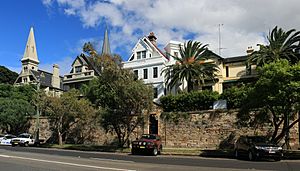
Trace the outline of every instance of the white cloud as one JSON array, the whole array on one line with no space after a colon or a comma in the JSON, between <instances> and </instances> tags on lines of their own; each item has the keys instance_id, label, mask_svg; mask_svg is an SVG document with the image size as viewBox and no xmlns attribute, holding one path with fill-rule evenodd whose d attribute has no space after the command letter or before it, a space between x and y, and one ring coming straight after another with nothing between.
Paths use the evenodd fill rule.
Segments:
<instances>
[{"instance_id":1,"label":"white cloud","mask_svg":"<svg viewBox=\"0 0 300 171\"><path fill-rule=\"evenodd\" d=\"M53 1L54 0L42 0L42 2L45 6L49 6L48 7L52 5Z\"/></svg>"},{"instance_id":2,"label":"white cloud","mask_svg":"<svg viewBox=\"0 0 300 171\"><path fill-rule=\"evenodd\" d=\"M218 52L219 45L218 44L218 24L224 24L221 29L222 55L225 56L235 56L244 54L248 46L254 46L258 43L264 43L264 38L262 33L268 32L276 25L288 29L294 28L299 30L300 12L298 8L300 5L300 1L296 0L288 0L284 1L280 0L246 0L242 1L230 0L184 0L114 0L100 1L76 0L55 0L61 9L62 7L66 15L75 15L81 20L84 27L96 27L104 22L108 23L111 27L111 43L113 48L124 47L129 48L137 42L139 34L135 34L137 30L141 31L146 36L151 30L157 34L159 45L165 45L170 39L175 40L184 41L187 33L191 33L195 35L195 39L209 45L213 51ZM52 0L42 0L45 5L53 3ZM122 28L117 30L113 28Z\"/></svg>"}]
</instances>

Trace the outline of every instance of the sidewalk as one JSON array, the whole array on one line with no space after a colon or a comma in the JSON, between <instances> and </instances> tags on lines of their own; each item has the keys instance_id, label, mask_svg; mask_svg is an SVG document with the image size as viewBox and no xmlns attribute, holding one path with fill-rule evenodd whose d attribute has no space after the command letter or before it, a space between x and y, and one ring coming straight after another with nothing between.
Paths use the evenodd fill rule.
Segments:
<instances>
[{"instance_id":1,"label":"sidewalk","mask_svg":"<svg viewBox=\"0 0 300 171\"><path fill-rule=\"evenodd\" d=\"M210 158L235 158L234 155L234 151L232 150L205 150L198 148L163 148L162 156L163 155L172 155L193 156L198 156ZM121 148L109 146L86 145L84 145L64 144L66 145L61 146L57 145L44 145L41 147L52 148L65 149L83 151L93 151L104 152L125 153L130 153L132 149L128 148ZM293 150L289 151L284 151L284 157L283 159L295 160L299 160L300 158L300 150Z\"/></svg>"}]
</instances>

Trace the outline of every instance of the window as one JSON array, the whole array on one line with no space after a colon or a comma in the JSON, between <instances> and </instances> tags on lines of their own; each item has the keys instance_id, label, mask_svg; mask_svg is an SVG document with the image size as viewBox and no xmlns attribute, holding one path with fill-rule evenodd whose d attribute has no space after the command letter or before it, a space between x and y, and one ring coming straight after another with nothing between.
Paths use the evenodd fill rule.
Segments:
<instances>
[{"instance_id":1,"label":"window","mask_svg":"<svg viewBox=\"0 0 300 171\"><path fill-rule=\"evenodd\" d=\"M27 83L27 78L24 78L24 83Z\"/></svg>"},{"instance_id":2,"label":"window","mask_svg":"<svg viewBox=\"0 0 300 171\"><path fill-rule=\"evenodd\" d=\"M134 74L136 78L137 80L138 78L138 70L134 70Z\"/></svg>"},{"instance_id":3,"label":"window","mask_svg":"<svg viewBox=\"0 0 300 171\"><path fill-rule=\"evenodd\" d=\"M79 73L82 72L82 67L80 66L76 66L75 69L75 73Z\"/></svg>"},{"instance_id":4,"label":"window","mask_svg":"<svg viewBox=\"0 0 300 171\"><path fill-rule=\"evenodd\" d=\"M149 54L150 59L151 58L151 54Z\"/></svg>"},{"instance_id":5,"label":"window","mask_svg":"<svg viewBox=\"0 0 300 171\"><path fill-rule=\"evenodd\" d=\"M178 52L174 52L174 56L177 57L178 57Z\"/></svg>"},{"instance_id":6,"label":"window","mask_svg":"<svg viewBox=\"0 0 300 171\"><path fill-rule=\"evenodd\" d=\"M146 51L139 51L141 52L137 52L137 59L146 58Z\"/></svg>"},{"instance_id":7,"label":"window","mask_svg":"<svg viewBox=\"0 0 300 171\"><path fill-rule=\"evenodd\" d=\"M153 78L157 78L158 76L158 67L153 67Z\"/></svg>"},{"instance_id":8,"label":"window","mask_svg":"<svg viewBox=\"0 0 300 171\"><path fill-rule=\"evenodd\" d=\"M226 77L229 77L229 66L226 66Z\"/></svg>"},{"instance_id":9,"label":"window","mask_svg":"<svg viewBox=\"0 0 300 171\"><path fill-rule=\"evenodd\" d=\"M154 96L154 98L157 98L158 96L158 88L153 88Z\"/></svg>"},{"instance_id":10,"label":"window","mask_svg":"<svg viewBox=\"0 0 300 171\"><path fill-rule=\"evenodd\" d=\"M148 79L148 69L143 69L144 79Z\"/></svg>"},{"instance_id":11,"label":"window","mask_svg":"<svg viewBox=\"0 0 300 171\"><path fill-rule=\"evenodd\" d=\"M137 59L141 59L141 52L137 52Z\"/></svg>"},{"instance_id":12,"label":"window","mask_svg":"<svg viewBox=\"0 0 300 171\"><path fill-rule=\"evenodd\" d=\"M142 51L141 54L142 52L142 58L146 58L146 51Z\"/></svg>"}]
</instances>

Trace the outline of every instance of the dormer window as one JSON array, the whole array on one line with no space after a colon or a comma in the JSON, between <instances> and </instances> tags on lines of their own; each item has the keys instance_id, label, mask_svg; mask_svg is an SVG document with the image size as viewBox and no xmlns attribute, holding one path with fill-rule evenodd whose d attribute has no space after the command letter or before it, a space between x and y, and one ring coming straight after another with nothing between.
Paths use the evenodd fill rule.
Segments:
<instances>
[{"instance_id":1,"label":"dormer window","mask_svg":"<svg viewBox=\"0 0 300 171\"><path fill-rule=\"evenodd\" d=\"M139 51L141 52L137 52L137 59L146 58L146 51Z\"/></svg>"},{"instance_id":2,"label":"dormer window","mask_svg":"<svg viewBox=\"0 0 300 171\"><path fill-rule=\"evenodd\" d=\"M137 59L141 59L141 52L137 52Z\"/></svg>"},{"instance_id":3,"label":"dormer window","mask_svg":"<svg viewBox=\"0 0 300 171\"><path fill-rule=\"evenodd\" d=\"M146 51L142 51L141 54L142 52L142 58L146 58Z\"/></svg>"},{"instance_id":4,"label":"dormer window","mask_svg":"<svg viewBox=\"0 0 300 171\"><path fill-rule=\"evenodd\" d=\"M82 72L82 67L80 66L76 66L75 69L75 73L79 73Z\"/></svg>"}]
</instances>

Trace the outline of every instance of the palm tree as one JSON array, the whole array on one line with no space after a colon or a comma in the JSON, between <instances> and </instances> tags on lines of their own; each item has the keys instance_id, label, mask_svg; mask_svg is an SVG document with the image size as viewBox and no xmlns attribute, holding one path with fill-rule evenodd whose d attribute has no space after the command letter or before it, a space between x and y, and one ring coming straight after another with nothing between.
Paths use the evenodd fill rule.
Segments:
<instances>
[{"instance_id":1,"label":"palm tree","mask_svg":"<svg viewBox=\"0 0 300 171\"><path fill-rule=\"evenodd\" d=\"M193 85L196 83L204 83L204 80L207 79L214 80L215 74L218 70L218 68L216 64L212 62L205 62L205 60L212 59L212 52L208 50L207 45L203 45L202 43L195 41L189 41L185 43L183 49L181 46L179 51L180 53L180 57L172 56L176 61L175 64L167 66L162 71L165 75L166 80L167 88L171 89L179 83L187 82L187 91L189 92L193 90Z\"/></svg>"},{"instance_id":2,"label":"palm tree","mask_svg":"<svg viewBox=\"0 0 300 171\"><path fill-rule=\"evenodd\" d=\"M254 63L258 66L261 66L267 63L270 63L277 60L282 59L286 59L293 64L297 63L300 59L299 55L300 53L300 44L299 46L300 38L300 32L295 30L296 29L292 29L286 32L281 28L277 28L277 26L268 34L267 38L269 45L259 45L260 49L260 50L253 53L250 57L248 61L248 62L253 63Z\"/></svg>"}]
</instances>

